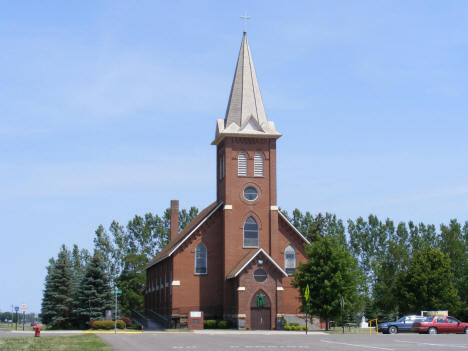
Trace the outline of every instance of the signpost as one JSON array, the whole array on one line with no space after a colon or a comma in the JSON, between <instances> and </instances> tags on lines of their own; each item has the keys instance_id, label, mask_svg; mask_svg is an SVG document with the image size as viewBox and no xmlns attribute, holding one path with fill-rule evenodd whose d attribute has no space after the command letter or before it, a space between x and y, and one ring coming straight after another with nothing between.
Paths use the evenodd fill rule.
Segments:
<instances>
[{"instance_id":1,"label":"signpost","mask_svg":"<svg viewBox=\"0 0 468 351\"><path fill-rule=\"evenodd\" d=\"M17 332L18 320L18 316L19 306L15 306L14 308L16 313L16 330Z\"/></svg>"},{"instance_id":2,"label":"signpost","mask_svg":"<svg viewBox=\"0 0 468 351\"><path fill-rule=\"evenodd\" d=\"M23 315L23 330L24 332L25 324L25 314L27 310L27 305L25 304L21 304L21 305L20 309Z\"/></svg>"},{"instance_id":3,"label":"signpost","mask_svg":"<svg viewBox=\"0 0 468 351\"><path fill-rule=\"evenodd\" d=\"M115 296L115 324L114 331L116 335L117 325L117 304L118 298L116 297L122 293L122 291L121 290L116 287L115 287L113 291Z\"/></svg>"},{"instance_id":4,"label":"signpost","mask_svg":"<svg viewBox=\"0 0 468 351\"><path fill-rule=\"evenodd\" d=\"M308 333L308 303L310 299L310 295L309 286L307 283L306 288L304 293L304 297L306 302L306 306L305 310L306 314L306 336Z\"/></svg>"}]
</instances>

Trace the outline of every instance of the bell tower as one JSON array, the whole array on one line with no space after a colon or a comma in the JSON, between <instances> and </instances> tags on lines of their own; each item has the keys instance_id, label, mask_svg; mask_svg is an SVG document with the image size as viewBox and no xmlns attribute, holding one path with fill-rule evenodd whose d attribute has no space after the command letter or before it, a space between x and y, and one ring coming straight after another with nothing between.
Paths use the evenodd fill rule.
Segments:
<instances>
[{"instance_id":1,"label":"bell tower","mask_svg":"<svg viewBox=\"0 0 468 351\"><path fill-rule=\"evenodd\" d=\"M226 277L233 268L250 250L262 248L270 254L275 248L278 225L276 186L276 141L281 135L275 128L274 123L267 120L246 33L244 31L225 117L217 120L215 140L211 143L217 147L217 202L224 202L224 273Z\"/></svg>"}]
</instances>

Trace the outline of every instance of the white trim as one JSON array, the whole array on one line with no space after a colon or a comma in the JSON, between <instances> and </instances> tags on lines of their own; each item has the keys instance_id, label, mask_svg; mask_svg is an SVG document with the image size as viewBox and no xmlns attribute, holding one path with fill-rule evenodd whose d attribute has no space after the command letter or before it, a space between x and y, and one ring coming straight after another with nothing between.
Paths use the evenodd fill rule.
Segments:
<instances>
[{"instance_id":1,"label":"white trim","mask_svg":"<svg viewBox=\"0 0 468 351\"><path fill-rule=\"evenodd\" d=\"M288 220L286 216L279 211L278 213L294 230L307 244L310 244L310 241L295 228L295 226Z\"/></svg>"},{"instance_id":2,"label":"white trim","mask_svg":"<svg viewBox=\"0 0 468 351\"><path fill-rule=\"evenodd\" d=\"M224 208L224 210L232 210L232 205L225 205Z\"/></svg>"},{"instance_id":3,"label":"white trim","mask_svg":"<svg viewBox=\"0 0 468 351\"><path fill-rule=\"evenodd\" d=\"M278 206L272 205L271 207L270 205L270 210L273 211L278 211Z\"/></svg>"},{"instance_id":4,"label":"white trim","mask_svg":"<svg viewBox=\"0 0 468 351\"><path fill-rule=\"evenodd\" d=\"M241 271L243 271L246 266L257 256L260 252L264 254L280 271L282 273L287 277L288 276L286 272L275 262L273 258L269 255L261 248L239 269L234 275L231 275L227 276L227 279L229 279L237 277Z\"/></svg>"},{"instance_id":5,"label":"white trim","mask_svg":"<svg viewBox=\"0 0 468 351\"><path fill-rule=\"evenodd\" d=\"M200 223L189 232L183 240L181 240L171 252L158 260L150 265L150 266L145 267L145 269L148 269L153 266L167 258L171 256L188 238L217 210L223 205L223 202L220 202Z\"/></svg>"},{"instance_id":6,"label":"white trim","mask_svg":"<svg viewBox=\"0 0 468 351\"><path fill-rule=\"evenodd\" d=\"M180 241L176 247L167 255L167 257L171 256L192 234L211 216L216 210L220 208L223 203L222 202L216 206L198 225L190 231L190 232L184 239Z\"/></svg>"},{"instance_id":7,"label":"white trim","mask_svg":"<svg viewBox=\"0 0 468 351\"><path fill-rule=\"evenodd\" d=\"M247 289L245 287L241 287L241 286L237 288L237 291L244 291Z\"/></svg>"},{"instance_id":8,"label":"white trim","mask_svg":"<svg viewBox=\"0 0 468 351\"><path fill-rule=\"evenodd\" d=\"M278 291L284 291L284 288L281 286L279 286L275 289Z\"/></svg>"},{"instance_id":9,"label":"white trim","mask_svg":"<svg viewBox=\"0 0 468 351\"><path fill-rule=\"evenodd\" d=\"M180 286L181 285L179 280L176 280L172 281L172 286Z\"/></svg>"}]
</instances>

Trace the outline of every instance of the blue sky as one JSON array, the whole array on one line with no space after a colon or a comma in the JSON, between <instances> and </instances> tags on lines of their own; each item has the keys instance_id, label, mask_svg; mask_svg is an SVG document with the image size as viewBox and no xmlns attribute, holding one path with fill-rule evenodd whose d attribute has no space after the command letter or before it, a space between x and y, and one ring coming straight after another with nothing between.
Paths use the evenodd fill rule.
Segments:
<instances>
[{"instance_id":1,"label":"blue sky","mask_svg":"<svg viewBox=\"0 0 468 351\"><path fill-rule=\"evenodd\" d=\"M0 311L8 310L11 304L29 303L31 311L39 312L47 259L56 255L61 244L91 248L94 231L99 224L109 225L114 218L124 224L136 214L162 213L172 199L179 199L182 207L204 207L215 199L215 149L210 144L214 136L215 120L224 116L242 34L241 14L245 11L252 17L248 24L248 35L268 119L273 121L283 136L278 143L278 204L283 208L335 213L344 219L373 214L398 221L411 220L439 224L453 218L468 220L468 35L468 3L464 1L269 1L80 1L0 2L0 205L2 261Z\"/></svg>"}]
</instances>

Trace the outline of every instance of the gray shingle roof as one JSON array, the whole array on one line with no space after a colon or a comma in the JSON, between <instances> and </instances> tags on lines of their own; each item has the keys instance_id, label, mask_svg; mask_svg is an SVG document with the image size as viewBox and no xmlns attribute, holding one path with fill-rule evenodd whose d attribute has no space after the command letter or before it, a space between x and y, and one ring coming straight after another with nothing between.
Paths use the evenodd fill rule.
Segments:
<instances>
[{"instance_id":1,"label":"gray shingle roof","mask_svg":"<svg viewBox=\"0 0 468 351\"><path fill-rule=\"evenodd\" d=\"M218 144L224 136L244 136L259 137L278 138L282 135L275 129L273 122L267 120L258 83L250 49L248 42L246 33L244 33L240 49L228 104L224 121L218 119L215 139L212 144Z\"/></svg>"}]
</instances>

